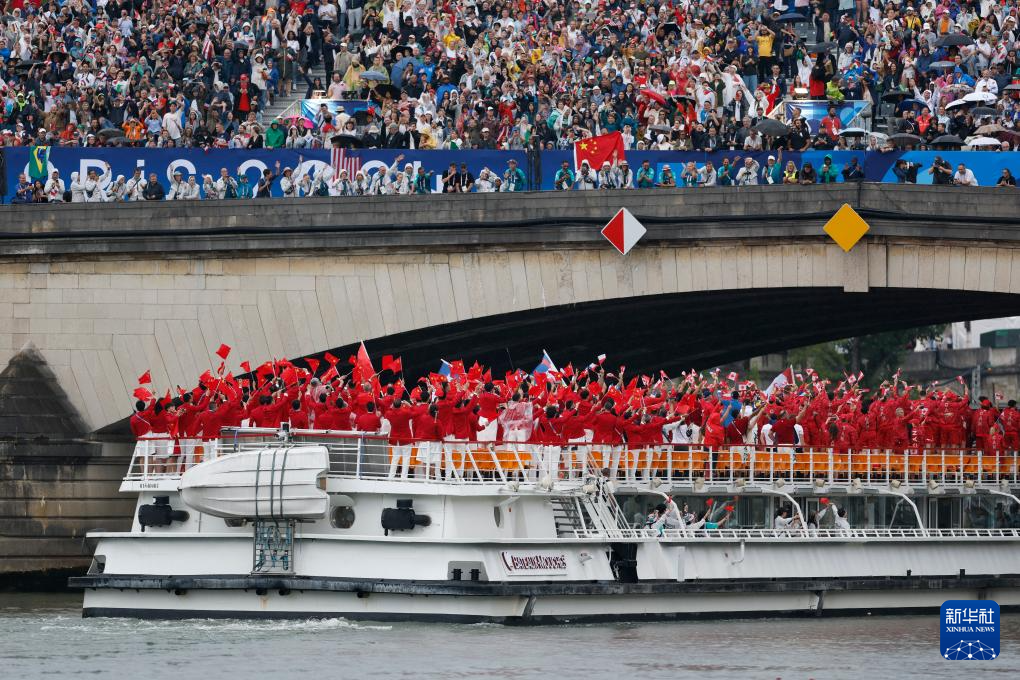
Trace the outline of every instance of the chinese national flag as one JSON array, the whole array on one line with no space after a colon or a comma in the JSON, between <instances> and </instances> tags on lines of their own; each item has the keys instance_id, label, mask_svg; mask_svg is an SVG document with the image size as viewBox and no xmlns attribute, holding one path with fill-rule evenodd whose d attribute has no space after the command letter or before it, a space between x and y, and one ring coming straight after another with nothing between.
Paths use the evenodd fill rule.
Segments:
<instances>
[{"instance_id":1,"label":"chinese national flag","mask_svg":"<svg viewBox=\"0 0 1020 680\"><path fill-rule=\"evenodd\" d=\"M231 351L231 347L225 344L221 344L219 348L216 353L221 359L225 360Z\"/></svg>"},{"instance_id":2,"label":"chinese national flag","mask_svg":"<svg viewBox=\"0 0 1020 680\"><path fill-rule=\"evenodd\" d=\"M361 382L365 380L369 380L376 373L364 343L363 341L360 346L354 363L353 378L356 382Z\"/></svg>"},{"instance_id":3,"label":"chinese national flag","mask_svg":"<svg viewBox=\"0 0 1020 680\"><path fill-rule=\"evenodd\" d=\"M339 360L340 359L329 352L325 352L324 359L331 365L335 367Z\"/></svg>"},{"instance_id":4,"label":"chinese national flag","mask_svg":"<svg viewBox=\"0 0 1020 680\"><path fill-rule=\"evenodd\" d=\"M247 361L241 361L240 366L246 373L250 373L251 371L251 367L249 362Z\"/></svg>"},{"instance_id":5,"label":"chinese national flag","mask_svg":"<svg viewBox=\"0 0 1020 680\"><path fill-rule=\"evenodd\" d=\"M134 390L133 394L136 399L143 401L148 401L152 396L150 391L143 387L139 387Z\"/></svg>"},{"instance_id":6,"label":"chinese national flag","mask_svg":"<svg viewBox=\"0 0 1020 680\"><path fill-rule=\"evenodd\" d=\"M320 364L319 360L312 358L306 358L305 362L309 368L313 376L317 371L318 367Z\"/></svg>"},{"instance_id":7,"label":"chinese national flag","mask_svg":"<svg viewBox=\"0 0 1020 680\"><path fill-rule=\"evenodd\" d=\"M138 380L139 384L151 384L151 371L147 370L145 373L140 376Z\"/></svg>"},{"instance_id":8,"label":"chinese national flag","mask_svg":"<svg viewBox=\"0 0 1020 680\"><path fill-rule=\"evenodd\" d=\"M384 355L381 365L383 370L389 370L394 373L400 373L402 370L402 362L400 357L395 358L391 355Z\"/></svg>"},{"instance_id":9,"label":"chinese national flag","mask_svg":"<svg viewBox=\"0 0 1020 680\"><path fill-rule=\"evenodd\" d=\"M591 168L595 171L601 169L603 163L607 161L613 164L624 160L625 154L623 139L621 133L618 131L607 134L580 140L574 143L575 168L580 168L582 161L587 160Z\"/></svg>"}]
</instances>

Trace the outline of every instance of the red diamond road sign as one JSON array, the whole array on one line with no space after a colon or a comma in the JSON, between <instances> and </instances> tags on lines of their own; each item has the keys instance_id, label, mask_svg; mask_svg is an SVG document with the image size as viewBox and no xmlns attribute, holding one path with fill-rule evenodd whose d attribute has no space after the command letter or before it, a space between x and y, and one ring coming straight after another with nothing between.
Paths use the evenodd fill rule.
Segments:
<instances>
[{"instance_id":1,"label":"red diamond road sign","mask_svg":"<svg viewBox=\"0 0 1020 680\"><path fill-rule=\"evenodd\" d=\"M605 227L601 231L602 235L623 255L627 254L630 250L642 237L646 232L645 227L625 208L621 208Z\"/></svg>"}]
</instances>

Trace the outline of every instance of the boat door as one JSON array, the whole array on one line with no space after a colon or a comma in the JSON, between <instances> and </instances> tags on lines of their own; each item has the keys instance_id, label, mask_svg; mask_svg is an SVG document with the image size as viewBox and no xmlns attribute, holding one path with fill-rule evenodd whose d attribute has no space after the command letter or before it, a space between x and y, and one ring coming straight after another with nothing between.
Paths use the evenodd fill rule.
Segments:
<instances>
[{"instance_id":1,"label":"boat door","mask_svg":"<svg viewBox=\"0 0 1020 680\"><path fill-rule=\"evenodd\" d=\"M957 528L961 526L961 504L959 498L929 498L928 503L928 515L927 520L928 528L944 529Z\"/></svg>"}]
</instances>

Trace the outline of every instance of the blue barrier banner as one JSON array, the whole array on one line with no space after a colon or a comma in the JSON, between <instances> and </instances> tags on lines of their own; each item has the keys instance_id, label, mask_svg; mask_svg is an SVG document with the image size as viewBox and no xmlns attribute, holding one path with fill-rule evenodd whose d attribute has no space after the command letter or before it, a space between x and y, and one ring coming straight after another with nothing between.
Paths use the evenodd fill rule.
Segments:
<instances>
[{"instance_id":1,"label":"blue barrier banner","mask_svg":"<svg viewBox=\"0 0 1020 680\"><path fill-rule=\"evenodd\" d=\"M335 116L342 112L352 116L355 112L367 110L372 104L367 100L344 100L322 99L303 99L300 103L301 115L313 122L322 105L325 105L328 111Z\"/></svg>"},{"instance_id":2,"label":"blue barrier banner","mask_svg":"<svg viewBox=\"0 0 1020 680\"><path fill-rule=\"evenodd\" d=\"M91 168L103 174L107 162L111 167L111 182L119 175L129 178L138 166L146 177L154 172L167 190L175 170L180 169L184 176L195 175L198 183L202 184L202 176L207 174L216 179L224 167L231 176L246 175L253 187L265 169L273 170L277 161L282 168L291 167L298 178L309 171L315 173L331 164L331 151L326 149L304 150L277 149L231 150L115 148L50 147L46 175L57 169L65 183L69 185L72 173L86 174ZM519 168L528 173L528 155L522 151L430 151L391 149L344 150L346 161L343 167L358 167L369 175L393 164L397 157L403 155L402 165L411 164L416 174L419 166L433 173L430 182L433 192L441 192L441 177L452 163L466 163L469 171L477 178L483 167L502 176L510 159L516 160ZM6 161L8 195L5 200L14 193L20 173L28 173L30 147L9 147L3 149ZM272 195L281 196L278 179L273 184Z\"/></svg>"},{"instance_id":3,"label":"blue barrier banner","mask_svg":"<svg viewBox=\"0 0 1020 680\"><path fill-rule=\"evenodd\" d=\"M821 150L808 152L744 151L689 152L667 151L627 151L626 158L630 167L635 173L646 159L655 170L658 179L665 165L669 165L678 184L684 165L691 161L700 169L710 160L717 172L726 158L732 163L738 156L742 164L747 157L753 158L764 168L769 156L776 156L782 167L792 160L799 171L807 161L817 170L829 155L837 174L837 182L844 182L842 170L854 157L863 168L865 181L892 183L898 182L892 170L897 160L901 159L921 164L917 184L932 184L932 176L927 171L936 156L940 156L953 165L955 172L956 164L963 163L974 172L980 186L995 186L1004 167L1009 168L1015 176L1020 172L1020 152L953 151L893 151L889 153L857 151L830 151ZM544 151L541 155L541 190L553 190L556 174L564 160L573 165L572 151Z\"/></svg>"},{"instance_id":4,"label":"blue barrier banner","mask_svg":"<svg viewBox=\"0 0 1020 680\"><path fill-rule=\"evenodd\" d=\"M796 100L785 102L784 112L787 120L793 119L791 113L793 108L799 108L807 122L809 129L813 135L817 135L819 131L821 122L828 114L828 110L831 106L835 107L843 128L850 127L852 121L864 111L868 104L864 101L858 100L845 101L836 105L826 100Z\"/></svg>"}]
</instances>

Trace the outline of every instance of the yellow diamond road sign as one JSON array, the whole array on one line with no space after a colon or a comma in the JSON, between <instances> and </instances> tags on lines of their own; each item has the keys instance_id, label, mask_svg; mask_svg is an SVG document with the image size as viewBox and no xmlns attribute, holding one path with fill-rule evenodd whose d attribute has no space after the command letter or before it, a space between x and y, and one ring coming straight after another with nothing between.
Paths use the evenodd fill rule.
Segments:
<instances>
[{"instance_id":1,"label":"yellow diamond road sign","mask_svg":"<svg viewBox=\"0 0 1020 680\"><path fill-rule=\"evenodd\" d=\"M824 230L844 251L849 252L868 231L869 226L853 209L849 204L844 204L826 224Z\"/></svg>"}]
</instances>

